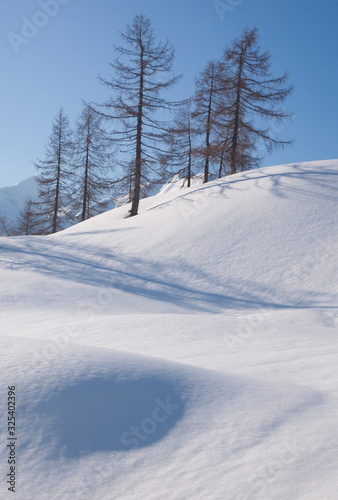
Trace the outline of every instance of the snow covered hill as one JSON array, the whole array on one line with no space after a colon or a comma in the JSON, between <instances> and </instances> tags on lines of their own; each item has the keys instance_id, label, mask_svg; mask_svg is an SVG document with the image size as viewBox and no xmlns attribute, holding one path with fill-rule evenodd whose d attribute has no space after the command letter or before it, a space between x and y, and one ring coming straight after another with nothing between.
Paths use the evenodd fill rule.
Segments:
<instances>
[{"instance_id":1,"label":"snow covered hill","mask_svg":"<svg viewBox=\"0 0 338 500\"><path fill-rule=\"evenodd\" d=\"M274 499L333 500L337 498L338 412L338 291L337 287L338 249L338 160L269 167L182 189L177 185L163 189L158 195L142 200L138 217L128 218L128 206L117 208L52 236L0 238L1 414L5 415L0 430L2 444L7 441L6 406L8 385L17 387L17 468L16 499L116 499L229 500ZM0 452L1 472L0 497L11 498L6 482L8 450L3 446Z\"/></svg>"},{"instance_id":2,"label":"snow covered hill","mask_svg":"<svg viewBox=\"0 0 338 500\"><path fill-rule=\"evenodd\" d=\"M20 212L24 207L25 202L28 198L32 199L36 199L38 190L37 185L36 179L34 176L24 180L13 186L0 188L0 214L5 215L11 223L15 222Z\"/></svg>"}]
</instances>

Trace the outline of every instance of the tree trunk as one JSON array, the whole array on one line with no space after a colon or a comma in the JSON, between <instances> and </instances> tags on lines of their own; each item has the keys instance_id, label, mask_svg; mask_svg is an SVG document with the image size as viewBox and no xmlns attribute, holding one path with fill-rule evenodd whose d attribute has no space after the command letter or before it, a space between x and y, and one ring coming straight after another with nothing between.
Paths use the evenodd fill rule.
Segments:
<instances>
[{"instance_id":1,"label":"tree trunk","mask_svg":"<svg viewBox=\"0 0 338 500\"><path fill-rule=\"evenodd\" d=\"M209 97L208 112L207 124L206 141L206 155L205 162L204 179L204 183L208 182L209 171L209 167L210 145L210 140L211 122L211 118L212 100L214 88L214 67L212 71L211 82L210 93Z\"/></svg>"},{"instance_id":2,"label":"tree trunk","mask_svg":"<svg viewBox=\"0 0 338 500\"><path fill-rule=\"evenodd\" d=\"M223 161L224 157L224 145L221 150L221 154L220 161L218 177L220 179L222 176Z\"/></svg>"},{"instance_id":3,"label":"tree trunk","mask_svg":"<svg viewBox=\"0 0 338 500\"><path fill-rule=\"evenodd\" d=\"M191 173L192 155L192 148L191 137L191 133L190 122L189 125L189 151L188 168L188 183L187 187L190 187L191 185Z\"/></svg>"},{"instance_id":4,"label":"tree trunk","mask_svg":"<svg viewBox=\"0 0 338 500\"><path fill-rule=\"evenodd\" d=\"M81 219L82 221L86 220L86 215L89 219L89 202L88 204L88 208L87 215L86 212L87 205L88 189L88 179L89 157L89 153L90 131L90 120L88 117L87 130L86 152L85 177L84 182L83 206Z\"/></svg>"},{"instance_id":5,"label":"tree trunk","mask_svg":"<svg viewBox=\"0 0 338 500\"><path fill-rule=\"evenodd\" d=\"M62 129L61 116L60 119L59 137L58 152L58 158L56 186L55 197L54 207L53 222L52 233L55 233L57 230L57 221L59 206L59 194L60 188L61 166L61 145Z\"/></svg>"},{"instance_id":6,"label":"tree trunk","mask_svg":"<svg viewBox=\"0 0 338 500\"><path fill-rule=\"evenodd\" d=\"M140 73L139 101L138 109L137 122L136 150L135 167L135 180L132 204L130 215L133 216L137 215L139 203L141 186L141 177L142 155L142 130L143 108L144 77L143 51L143 47L141 46Z\"/></svg>"},{"instance_id":7,"label":"tree trunk","mask_svg":"<svg viewBox=\"0 0 338 500\"><path fill-rule=\"evenodd\" d=\"M231 174L235 174L237 170L237 155L238 135L239 123L240 103L241 93L242 75L244 54L243 51L240 57L240 59L237 86L237 92L235 112L234 130L233 131L232 143L230 155L231 155L230 160L230 164Z\"/></svg>"}]
</instances>

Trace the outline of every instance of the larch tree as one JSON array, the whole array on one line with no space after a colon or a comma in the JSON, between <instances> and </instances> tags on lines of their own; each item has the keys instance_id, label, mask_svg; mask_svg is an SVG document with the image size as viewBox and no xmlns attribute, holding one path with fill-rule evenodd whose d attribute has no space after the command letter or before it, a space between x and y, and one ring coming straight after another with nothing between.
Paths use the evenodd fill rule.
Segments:
<instances>
[{"instance_id":1,"label":"larch tree","mask_svg":"<svg viewBox=\"0 0 338 500\"><path fill-rule=\"evenodd\" d=\"M107 139L105 130L103 127L103 118L92 110L90 106L84 103L82 112L77 123L76 131L74 141L74 179L72 197L72 204L75 209L80 211L80 219L83 221L102 212L107 206L111 192L112 170L112 155L108 150L109 145Z\"/></svg>"},{"instance_id":2,"label":"larch tree","mask_svg":"<svg viewBox=\"0 0 338 500\"><path fill-rule=\"evenodd\" d=\"M208 182L210 166L211 161L219 150L220 145L218 140L219 134L219 122L221 119L221 112L220 108L222 100L224 97L224 81L221 77L221 72L222 68L219 63L215 61L211 61L196 79L195 84L196 88L195 93L195 106L194 117L198 125L199 134L203 139L203 145L200 145L197 149L198 154L203 158L204 164L204 183Z\"/></svg>"},{"instance_id":3,"label":"larch tree","mask_svg":"<svg viewBox=\"0 0 338 500\"><path fill-rule=\"evenodd\" d=\"M227 127L225 130L225 135L221 136L221 138L219 142L218 155L219 164L218 171L218 178L220 178L225 174L227 173L227 161L229 150L229 136L230 138L229 130Z\"/></svg>"},{"instance_id":4,"label":"larch tree","mask_svg":"<svg viewBox=\"0 0 338 500\"><path fill-rule=\"evenodd\" d=\"M13 235L13 231L12 224L8 219L8 218L5 213L0 213L0 236L11 236Z\"/></svg>"},{"instance_id":5,"label":"larch tree","mask_svg":"<svg viewBox=\"0 0 338 500\"><path fill-rule=\"evenodd\" d=\"M194 141L196 132L190 104L188 104L178 110L173 123L165 137L168 146L168 150L162 157L163 164L164 164L167 171L170 170L172 175L178 173L183 174L187 183L187 187L190 187L191 183L193 158L195 153L194 146Z\"/></svg>"},{"instance_id":6,"label":"larch tree","mask_svg":"<svg viewBox=\"0 0 338 500\"><path fill-rule=\"evenodd\" d=\"M69 191L70 178L72 174L72 162L73 148L72 133L68 118L61 107L53 123L52 130L46 149L44 160L39 160L34 164L38 171L37 179L39 191L38 196L39 202L36 208L36 214L44 228L43 232L46 234L55 233L62 228L62 222L67 213L64 210L68 202L67 198Z\"/></svg>"},{"instance_id":7,"label":"larch tree","mask_svg":"<svg viewBox=\"0 0 338 500\"><path fill-rule=\"evenodd\" d=\"M228 103L226 112L230 134L229 161L231 175L239 170L248 169L257 163L257 158L252 153L259 138L263 141L269 152L276 147L288 145L292 141L283 141L273 136L270 125L262 128L262 120L267 119L282 121L292 116L280 107L294 88L287 84L288 77L286 73L280 77L274 78L271 74L271 57L269 51L261 52L258 40L258 29L245 29L242 35L237 39L225 50L222 62L226 76Z\"/></svg>"},{"instance_id":8,"label":"larch tree","mask_svg":"<svg viewBox=\"0 0 338 500\"><path fill-rule=\"evenodd\" d=\"M105 108L105 112L98 111L108 119L115 119L120 125L112 130L112 136L121 146L120 154L125 155L125 160L121 162L127 170L127 177L131 175L132 179L132 195L130 215L137 216L142 187L161 175L159 167L158 154L163 153L161 141L168 124L163 120L165 112L173 108L175 104L162 97L163 91L170 89L179 79L171 74L174 57L174 51L169 42L156 42L154 32L149 19L143 15L137 15L131 26L127 26L126 32L121 34L123 45L116 48L117 57L111 65L114 71L114 76L111 80L99 79L105 84L116 94L99 108Z\"/></svg>"},{"instance_id":9,"label":"larch tree","mask_svg":"<svg viewBox=\"0 0 338 500\"><path fill-rule=\"evenodd\" d=\"M237 147L237 162L236 171L244 171L259 167L260 162L262 158L257 156L257 142L253 134L248 132L245 128L239 129ZM218 173L218 178L221 178L222 176L231 174L230 164L232 140L231 139L231 131L228 127L224 129L225 135L221 137L219 144L218 153L219 166Z\"/></svg>"},{"instance_id":10,"label":"larch tree","mask_svg":"<svg viewBox=\"0 0 338 500\"><path fill-rule=\"evenodd\" d=\"M41 234L44 228L40 227L40 222L39 218L36 213L35 206L36 208L36 202L29 198L26 199L23 207L20 211L17 221L16 228L16 232L21 235L26 235Z\"/></svg>"}]
</instances>

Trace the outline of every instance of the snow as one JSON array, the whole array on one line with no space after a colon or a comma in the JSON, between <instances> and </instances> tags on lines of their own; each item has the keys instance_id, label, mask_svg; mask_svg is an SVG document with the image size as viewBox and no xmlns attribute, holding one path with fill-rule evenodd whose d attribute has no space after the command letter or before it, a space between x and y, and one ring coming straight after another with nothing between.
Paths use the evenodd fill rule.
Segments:
<instances>
[{"instance_id":1,"label":"snow","mask_svg":"<svg viewBox=\"0 0 338 500\"><path fill-rule=\"evenodd\" d=\"M338 412L337 266L338 232L337 228L338 160L331 160L265 168L186 188L165 188L158 195L142 200L138 217L128 218L128 206L120 207L52 236L0 238L1 410L1 465L0 498L11 498L5 479L7 469L6 386L17 386L17 499L166 499L231 500L272 499L333 500L337 498Z\"/></svg>"},{"instance_id":2,"label":"snow","mask_svg":"<svg viewBox=\"0 0 338 500\"><path fill-rule=\"evenodd\" d=\"M33 200L37 198L38 189L36 179L34 176L24 180L13 186L0 188L0 215L4 214L11 222L15 222L20 212L24 207L25 201L29 198Z\"/></svg>"},{"instance_id":3,"label":"snow","mask_svg":"<svg viewBox=\"0 0 338 500\"><path fill-rule=\"evenodd\" d=\"M186 177L182 177L181 174L176 174L173 178L160 189L159 194L162 194L183 189L187 188L188 181ZM191 176L190 186L193 187L203 185L204 173L199 173Z\"/></svg>"}]
</instances>

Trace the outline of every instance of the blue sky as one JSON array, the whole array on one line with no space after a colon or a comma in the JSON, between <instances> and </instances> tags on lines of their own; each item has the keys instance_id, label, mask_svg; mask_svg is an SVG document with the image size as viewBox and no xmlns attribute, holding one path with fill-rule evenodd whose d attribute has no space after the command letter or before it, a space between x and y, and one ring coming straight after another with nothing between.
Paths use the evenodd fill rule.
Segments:
<instances>
[{"instance_id":1,"label":"blue sky","mask_svg":"<svg viewBox=\"0 0 338 500\"><path fill-rule=\"evenodd\" d=\"M0 43L1 77L0 83L1 137L0 187L10 185L35 174L34 161L44 155L44 148L50 133L52 120L62 105L73 123L80 110L82 100L102 102L108 97L107 89L98 82L98 74L107 78L110 74L109 62L114 59L114 44L119 44L119 34L137 13L144 13L150 18L158 39L169 39L175 48L176 56L174 70L176 74L183 73L183 78L175 90L175 98L185 98L192 94L194 87L194 77L211 59L220 57L225 46L240 34L245 27L257 27L261 37L261 47L271 51L273 71L276 77L287 71L296 89L287 102L286 108L295 113L295 117L280 130L280 138L294 138L296 145L264 157L263 166L284 163L337 158L338 130L337 124L338 108L338 2L334 0L319 1L305 0L220 0L224 15L216 11L212 0L29 0L3 0L1 4ZM27 21L40 25L29 33ZM41 15L43 7L49 4L50 14Z\"/></svg>"}]
</instances>

